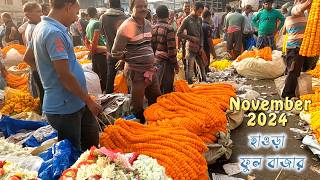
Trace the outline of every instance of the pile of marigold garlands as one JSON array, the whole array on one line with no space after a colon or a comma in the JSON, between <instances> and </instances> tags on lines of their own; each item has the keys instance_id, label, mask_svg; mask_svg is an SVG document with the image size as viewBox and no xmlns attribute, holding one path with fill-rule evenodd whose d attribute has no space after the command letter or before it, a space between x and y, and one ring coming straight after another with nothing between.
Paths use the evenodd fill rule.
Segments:
<instances>
[{"instance_id":1,"label":"pile of marigold garlands","mask_svg":"<svg viewBox=\"0 0 320 180\"><path fill-rule=\"evenodd\" d=\"M184 179L197 180L208 179L207 174L207 164L205 159L203 153L208 150L205 144L199 137L183 128L173 128L156 127L147 125L143 125L135 122L118 119L115 123L115 125L107 126L101 136L100 141L101 146L111 149L119 149L123 152L135 152L149 156L153 158L157 159L158 163L166 168L166 174L175 179Z\"/></svg>"},{"instance_id":2,"label":"pile of marigold garlands","mask_svg":"<svg viewBox=\"0 0 320 180\"><path fill-rule=\"evenodd\" d=\"M259 49L255 48L252 50L243 52L237 59L237 62L239 62L243 60L243 59L250 58L261 58L267 61L272 61L272 49L269 47L264 47L266 48Z\"/></svg>"},{"instance_id":3,"label":"pile of marigold garlands","mask_svg":"<svg viewBox=\"0 0 320 180\"><path fill-rule=\"evenodd\" d=\"M308 112L306 112L311 114L311 122L310 126L314 135L319 143L320 143L320 90L319 88L315 88L313 89L315 93L316 94L309 94L301 96L300 97L301 100L310 100L313 102L309 105L308 109Z\"/></svg>"},{"instance_id":4,"label":"pile of marigold garlands","mask_svg":"<svg viewBox=\"0 0 320 180\"><path fill-rule=\"evenodd\" d=\"M40 102L39 98L34 99L29 92L18 90L16 90L8 88L9 89L6 89L5 101L4 105L1 110L1 114L8 115L12 115L17 114L23 112L30 112L35 111L36 113L39 109Z\"/></svg>"},{"instance_id":5,"label":"pile of marigold garlands","mask_svg":"<svg viewBox=\"0 0 320 180\"><path fill-rule=\"evenodd\" d=\"M319 55L320 53L320 33L319 29L320 25L320 21L319 17L320 11L320 0L313 0L309 14L308 20L305 32L304 31L303 41L300 50L299 54L305 56L309 57L313 57Z\"/></svg>"},{"instance_id":6,"label":"pile of marigold garlands","mask_svg":"<svg viewBox=\"0 0 320 180\"><path fill-rule=\"evenodd\" d=\"M230 98L236 95L233 87L228 84L203 84L195 85L190 88L184 80L178 80L175 84L175 92L163 95L157 99L157 103L150 106L145 110L144 115L147 121L151 126L162 127L177 127L184 128L197 135L206 143L216 142L217 139L216 134L219 132L227 133L227 120L225 112L229 107L229 102Z\"/></svg>"}]
</instances>

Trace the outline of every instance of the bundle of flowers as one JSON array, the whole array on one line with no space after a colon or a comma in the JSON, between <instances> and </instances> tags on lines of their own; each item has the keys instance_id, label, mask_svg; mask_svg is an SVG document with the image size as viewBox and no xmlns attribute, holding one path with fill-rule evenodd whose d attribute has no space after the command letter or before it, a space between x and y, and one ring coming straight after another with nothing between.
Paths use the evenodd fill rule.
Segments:
<instances>
[{"instance_id":1,"label":"bundle of flowers","mask_svg":"<svg viewBox=\"0 0 320 180\"><path fill-rule=\"evenodd\" d=\"M307 75L308 74L315 78L320 78L320 65L318 65L312 70L307 71Z\"/></svg>"},{"instance_id":2,"label":"bundle of flowers","mask_svg":"<svg viewBox=\"0 0 320 180\"><path fill-rule=\"evenodd\" d=\"M212 68L214 68L221 71L226 69L230 67L232 64L232 62L226 59L222 59L224 60L217 60L212 62L209 67Z\"/></svg>"},{"instance_id":3,"label":"bundle of flowers","mask_svg":"<svg viewBox=\"0 0 320 180\"><path fill-rule=\"evenodd\" d=\"M17 67L18 70L23 70L28 68L30 66L28 64L23 62L24 63L19 63Z\"/></svg>"},{"instance_id":4,"label":"bundle of flowers","mask_svg":"<svg viewBox=\"0 0 320 180\"><path fill-rule=\"evenodd\" d=\"M246 51L241 54L237 59L237 62L239 62L243 60L243 59L250 58L261 58L267 61L272 61L272 49L270 47L266 47L261 49L256 49L256 48L250 51Z\"/></svg>"},{"instance_id":5,"label":"bundle of flowers","mask_svg":"<svg viewBox=\"0 0 320 180\"><path fill-rule=\"evenodd\" d=\"M37 180L38 173L34 171L30 171L25 169L19 165L11 162L1 161L0 162L0 179L7 180Z\"/></svg>"},{"instance_id":6,"label":"bundle of flowers","mask_svg":"<svg viewBox=\"0 0 320 180\"><path fill-rule=\"evenodd\" d=\"M319 55L320 53L319 44L320 46L320 34L318 29L320 26L319 16L320 10L320 0L313 0L312 3L308 18L307 25L304 33L303 40L300 50L299 54L303 56L312 57Z\"/></svg>"},{"instance_id":7,"label":"bundle of flowers","mask_svg":"<svg viewBox=\"0 0 320 180\"><path fill-rule=\"evenodd\" d=\"M0 138L0 155L1 157L10 156L14 156L16 157L30 155L30 154L33 149L31 148L23 148L22 145L19 145L12 143L7 142L4 138Z\"/></svg>"},{"instance_id":8,"label":"bundle of flowers","mask_svg":"<svg viewBox=\"0 0 320 180\"><path fill-rule=\"evenodd\" d=\"M7 73L5 76L6 81L9 87L16 89L25 90L27 90L28 82L28 77L26 76L19 76L11 73Z\"/></svg>"},{"instance_id":9,"label":"bundle of flowers","mask_svg":"<svg viewBox=\"0 0 320 180\"><path fill-rule=\"evenodd\" d=\"M101 145L111 149L119 149L125 152L135 152L149 156L156 159L159 164L165 167L166 173L167 174L174 179L186 179L195 180L208 179L207 174L207 166L205 158L202 154L207 151L207 147L199 137L192 133L182 128L168 128L151 126L129 121L118 119L115 123L115 125L107 126L100 138L100 143Z\"/></svg>"},{"instance_id":10,"label":"bundle of flowers","mask_svg":"<svg viewBox=\"0 0 320 180\"><path fill-rule=\"evenodd\" d=\"M88 56L90 52L91 51L87 48L82 46L78 46L74 48L74 50L77 60L80 60L87 59Z\"/></svg>"},{"instance_id":11,"label":"bundle of flowers","mask_svg":"<svg viewBox=\"0 0 320 180\"><path fill-rule=\"evenodd\" d=\"M88 179L109 179L138 180L142 179L149 180L147 179L162 180L170 180L165 174L164 167L160 166L155 159L144 155L140 155L136 153L123 154L118 151L112 151L105 148L98 149L93 146L91 149L82 154L75 164L71 167L63 172L62 177L61 175L60 180L69 179L85 180Z\"/></svg>"},{"instance_id":12,"label":"bundle of flowers","mask_svg":"<svg viewBox=\"0 0 320 180\"><path fill-rule=\"evenodd\" d=\"M119 74L115 77L114 86L114 93L119 93L128 94L128 87L126 78L122 72L121 74Z\"/></svg>"},{"instance_id":13,"label":"bundle of flowers","mask_svg":"<svg viewBox=\"0 0 320 180\"><path fill-rule=\"evenodd\" d=\"M174 92L175 93L166 94L158 98L156 103L150 106L145 110L144 115L147 121L151 126L160 127L177 127L184 128L193 133L197 135L205 142L211 143L212 142L216 142L217 139L216 134L219 132L227 133L227 119L224 110L229 106L226 102L220 101L218 102L211 98L207 98L207 96L192 93L188 93Z\"/></svg>"},{"instance_id":14,"label":"bundle of flowers","mask_svg":"<svg viewBox=\"0 0 320 180\"><path fill-rule=\"evenodd\" d=\"M22 45L18 44L12 44L10 45L9 45L3 48L2 51L3 58L5 59L8 52L12 49L14 49L18 51L20 53L18 54L24 55L26 51L26 47Z\"/></svg>"},{"instance_id":15,"label":"bundle of flowers","mask_svg":"<svg viewBox=\"0 0 320 180\"><path fill-rule=\"evenodd\" d=\"M219 39L212 39L212 42L214 46L215 46L222 42L222 39L218 38Z\"/></svg>"},{"instance_id":16,"label":"bundle of flowers","mask_svg":"<svg viewBox=\"0 0 320 180\"><path fill-rule=\"evenodd\" d=\"M5 91L5 101L4 105L1 110L1 113L5 115L10 115L19 113L24 112L29 112L33 111L37 112L39 110L40 102L39 98L34 99L29 92L22 91L8 88Z\"/></svg>"}]
</instances>

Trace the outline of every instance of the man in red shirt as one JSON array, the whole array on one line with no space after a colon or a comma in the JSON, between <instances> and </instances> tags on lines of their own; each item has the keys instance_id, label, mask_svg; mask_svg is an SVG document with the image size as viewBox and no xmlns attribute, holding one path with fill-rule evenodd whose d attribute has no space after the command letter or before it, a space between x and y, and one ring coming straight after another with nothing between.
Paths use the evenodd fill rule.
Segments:
<instances>
[{"instance_id":1,"label":"man in red shirt","mask_svg":"<svg viewBox=\"0 0 320 180\"><path fill-rule=\"evenodd\" d=\"M177 20L177 28L178 30L182 23L182 22L190 13L190 3L188 2L184 2L183 6L183 10L184 14ZM185 59L186 53L185 47L186 41L181 39L178 36L177 39L177 45L178 49L182 48L182 52L183 58L182 58L184 66L184 70L186 71L186 63Z\"/></svg>"}]
</instances>

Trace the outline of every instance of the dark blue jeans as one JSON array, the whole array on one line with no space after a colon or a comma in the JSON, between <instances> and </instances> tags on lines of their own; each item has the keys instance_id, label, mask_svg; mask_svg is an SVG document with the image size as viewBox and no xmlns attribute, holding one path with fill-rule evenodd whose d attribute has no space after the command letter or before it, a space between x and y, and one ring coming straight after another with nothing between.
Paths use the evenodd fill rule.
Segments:
<instances>
[{"instance_id":1,"label":"dark blue jeans","mask_svg":"<svg viewBox=\"0 0 320 180\"><path fill-rule=\"evenodd\" d=\"M98 125L97 121L90 111L87 106L86 106L76 112L71 114L45 114L49 123L58 133L58 141L65 140L63 139L68 139L74 146L80 150L84 151L94 146L98 147L99 143L99 132Z\"/></svg>"},{"instance_id":2,"label":"dark blue jeans","mask_svg":"<svg viewBox=\"0 0 320 180\"><path fill-rule=\"evenodd\" d=\"M274 40L274 35L268 35L264 36L258 36L257 43L257 48L260 49L264 48L265 47L270 47L273 49L271 50L276 50L276 48Z\"/></svg>"}]
</instances>

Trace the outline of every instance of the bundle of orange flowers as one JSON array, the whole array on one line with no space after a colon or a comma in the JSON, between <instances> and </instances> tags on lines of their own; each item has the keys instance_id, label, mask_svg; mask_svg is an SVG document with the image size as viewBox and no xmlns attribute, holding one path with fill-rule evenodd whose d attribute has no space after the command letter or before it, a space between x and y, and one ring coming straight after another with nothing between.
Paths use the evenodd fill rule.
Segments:
<instances>
[{"instance_id":1,"label":"bundle of orange flowers","mask_svg":"<svg viewBox=\"0 0 320 180\"><path fill-rule=\"evenodd\" d=\"M311 76L316 78L320 78L320 65L317 65L313 70L307 71L307 74L311 75Z\"/></svg>"},{"instance_id":2,"label":"bundle of orange flowers","mask_svg":"<svg viewBox=\"0 0 320 180\"><path fill-rule=\"evenodd\" d=\"M15 75L11 73L7 73L5 77L6 80L9 87L16 89L23 90L27 90L28 79L29 78L25 76L21 76Z\"/></svg>"},{"instance_id":3,"label":"bundle of orange flowers","mask_svg":"<svg viewBox=\"0 0 320 180\"><path fill-rule=\"evenodd\" d=\"M122 72L121 74L119 74L115 77L114 86L114 93L119 93L128 94L128 88L127 81L124 75L123 74Z\"/></svg>"},{"instance_id":4,"label":"bundle of orange flowers","mask_svg":"<svg viewBox=\"0 0 320 180\"><path fill-rule=\"evenodd\" d=\"M193 133L199 136L203 141L207 143L216 142L217 139L216 134L219 132L227 133L227 119L224 111L223 110L228 105L223 102L216 101L203 95L199 95L192 93L186 93L176 92L174 93L166 94L158 98L157 103L150 106L145 110L144 115L147 121L151 126L164 127L179 127L184 128Z\"/></svg>"},{"instance_id":5,"label":"bundle of orange flowers","mask_svg":"<svg viewBox=\"0 0 320 180\"><path fill-rule=\"evenodd\" d=\"M320 102L320 94L308 94L300 96L300 100L304 101L305 100L311 100L312 102L313 103Z\"/></svg>"},{"instance_id":6,"label":"bundle of orange flowers","mask_svg":"<svg viewBox=\"0 0 320 180\"><path fill-rule=\"evenodd\" d=\"M82 51L89 51L89 49L84 46L76 46L78 47L74 47L74 52L76 53Z\"/></svg>"},{"instance_id":7,"label":"bundle of orange flowers","mask_svg":"<svg viewBox=\"0 0 320 180\"><path fill-rule=\"evenodd\" d=\"M18 70L23 70L29 67L29 65L28 64L23 62L24 63L19 63L17 67Z\"/></svg>"},{"instance_id":8,"label":"bundle of orange flowers","mask_svg":"<svg viewBox=\"0 0 320 180\"><path fill-rule=\"evenodd\" d=\"M269 47L264 47L266 48L258 49L254 49L250 51L246 51L241 54L237 59L237 62L239 62L243 60L243 59L250 58L261 58L267 61L272 61L272 49Z\"/></svg>"},{"instance_id":9,"label":"bundle of orange flowers","mask_svg":"<svg viewBox=\"0 0 320 180\"><path fill-rule=\"evenodd\" d=\"M207 174L207 164L205 159L203 153L208 150L204 143L195 134L191 133L184 129L178 128L170 128L154 127L140 124L135 122L118 119L115 124L105 128L103 133L100 138L100 145L110 149L119 149L126 153L129 152L135 152L149 156L156 159L160 165L164 166L167 174L174 179L180 179L197 180L208 179Z\"/></svg>"},{"instance_id":10,"label":"bundle of orange flowers","mask_svg":"<svg viewBox=\"0 0 320 180\"><path fill-rule=\"evenodd\" d=\"M212 42L214 46L215 46L222 42L222 39L218 38L219 39L212 39Z\"/></svg>"},{"instance_id":11,"label":"bundle of orange flowers","mask_svg":"<svg viewBox=\"0 0 320 180\"><path fill-rule=\"evenodd\" d=\"M199 95L203 95L209 97L210 97L210 99L216 101L214 102L223 105L224 103L224 110L229 107L229 101L231 97L235 97L236 95L236 91L232 85L231 84L223 83L200 84L196 84L189 87L185 80L177 80L174 85L175 91L177 92L194 93Z\"/></svg>"},{"instance_id":12,"label":"bundle of orange flowers","mask_svg":"<svg viewBox=\"0 0 320 180\"><path fill-rule=\"evenodd\" d=\"M224 111L229 107L229 103L230 97L235 96L235 92L232 86L228 84L204 84L194 85L193 87L189 87L186 82L182 80L178 80L175 84L175 90L176 92L164 95L158 98L156 103L150 106L145 110L144 115L148 123L153 126L166 127L180 127L185 128L189 131L198 135L203 141L209 143L214 142L218 139L215 135L219 132L227 132L227 119Z\"/></svg>"},{"instance_id":13,"label":"bundle of orange flowers","mask_svg":"<svg viewBox=\"0 0 320 180\"><path fill-rule=\"evenodd\" d=\"M320 13L320 0L313 0L309 14L308 20L305 32L304 31L303 41L300 50L299 54L303 56L312 57L316 56L320 54L320 31L318 30L320 26L320 21L319 17Z\"/></svg>"},{"instance_id":14,"label":"bundle of orange flowers","mask_svg":"<svg viewBox=\"0 0 320 180\"><path fill-rule=\"evenodd\" d=\"M2 50L3 58L6 58L6 56L9 50L13 48L14 49L18 51L19 53L23 55L23 53L24 55L26 51L26 47L22 45L16 44L11 44L13 45L9 45L3 48Z\"/></svg>"}]
</instances>

